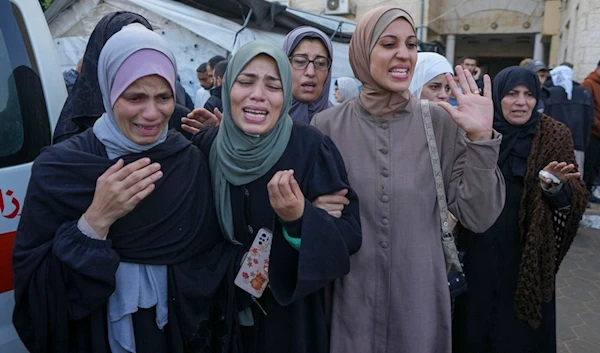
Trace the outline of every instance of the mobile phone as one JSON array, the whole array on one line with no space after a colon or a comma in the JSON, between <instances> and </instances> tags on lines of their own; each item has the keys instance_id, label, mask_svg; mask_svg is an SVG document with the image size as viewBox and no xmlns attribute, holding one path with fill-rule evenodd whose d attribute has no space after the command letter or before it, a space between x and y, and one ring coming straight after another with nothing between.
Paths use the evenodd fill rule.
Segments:
<instances>
[{"instance_id":1,"label":"mobile phone","mask_svg":"<svg viewBox=\"0 0 600 353\"><path fill-rule=\"evenodd\" d=\"M261 297L268 284L269 257L271 248L272 238L272 232L265 228L261 228L258 232L248 252L243 259L241 267L234 281L236 285L257 298Z\"/></svg>"}]
</instances>

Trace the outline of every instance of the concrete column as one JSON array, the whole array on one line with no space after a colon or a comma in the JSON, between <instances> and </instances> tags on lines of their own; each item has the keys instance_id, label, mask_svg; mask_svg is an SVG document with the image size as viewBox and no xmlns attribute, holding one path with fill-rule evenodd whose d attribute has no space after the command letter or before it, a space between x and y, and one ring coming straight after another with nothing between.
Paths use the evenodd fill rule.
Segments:
<instances>
[{"instance_id":1,"label":"concrete column","mask_svg":"<svg viewBox=\"0 0 600 353\"><path fill-rule=\"evenodd\" d=\"M446 57L452 66L454 67L456 38L454 34L449 34L448 36L447 34L446 45Z\"/></svg>"},{"instance_id":2,"label":"concrete column","mask_svg":"<svg viewBox=\"0 0 600 353\"><path fill-rule=\"evenodd\" d=\"M542 43L542 34L540 33L535 34L534 44L533 59L535 60L544 61L544 47Z\"/></svg>"}]
</instances>

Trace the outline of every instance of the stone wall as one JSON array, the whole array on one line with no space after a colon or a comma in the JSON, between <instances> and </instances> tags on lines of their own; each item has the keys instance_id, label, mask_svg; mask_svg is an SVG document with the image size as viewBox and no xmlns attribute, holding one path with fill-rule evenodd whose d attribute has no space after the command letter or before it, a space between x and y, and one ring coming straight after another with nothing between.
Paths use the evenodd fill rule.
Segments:
<instances>
[{"instance_id":1,"label":"stone wall","mask_svg":"<svg viewBox=\"0 0 600 353\"><path fill-rule=\"evenodd\" d=\"M595 69L600 59L600 1L596 0L563 0L561 8L560 46L557 56L557 65L566 60L574 64L575 80L580 81L584 79L589 73Z\"/></svg>"}]
</instances>

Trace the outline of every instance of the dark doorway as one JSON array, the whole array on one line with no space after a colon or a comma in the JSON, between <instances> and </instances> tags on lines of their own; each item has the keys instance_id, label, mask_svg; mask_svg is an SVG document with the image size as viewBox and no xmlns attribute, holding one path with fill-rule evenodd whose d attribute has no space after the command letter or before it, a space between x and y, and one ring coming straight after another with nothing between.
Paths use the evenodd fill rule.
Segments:
<instances>
[{"instance_id":1,"label":"dark doorway","mask_svg":"<svg viewBox=\"0 0 600 353\"><path fill-rule=\"evenodd\" d=\"M503 69L509 66L519 65L519 63L525 58L521 57L478 57L478 65L482 70L482 72L489 74L492 79Z\"/></svg>"}]
</instances>

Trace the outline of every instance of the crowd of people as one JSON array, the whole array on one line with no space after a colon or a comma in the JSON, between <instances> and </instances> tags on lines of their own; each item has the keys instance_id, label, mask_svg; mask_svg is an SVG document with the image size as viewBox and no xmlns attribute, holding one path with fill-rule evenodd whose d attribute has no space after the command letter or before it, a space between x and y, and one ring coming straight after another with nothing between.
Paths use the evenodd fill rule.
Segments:
<instances>
[{"instance_id":1,"label":"crowd of people","mask_svg":"<svg viewBox=\"0 0 600 353\"><path fill-rule=\"evenodd\" d=\"M13 252L16 304L12 321L21 339L31 352L224 352L238 353L513 352L556 352L555 275L573 240L596 179L600 153L600 65L579 87L567 63L550 70L536 60L505 68L493 79L481 72L475 57L466 57L454 68L443 55L420 52L412 15L397 6L382 6L363 14L349 44L349 60L355 77L339 77L333 83L336 106L331 103L333 45L321 30L303 25L287 34L282 47L260 40L246 44L230 57L216 56L196 68L200 85L193 107L181 100L175 57L162 37L140 15L122 11L104 17L93 32L54 134L55 145L43 150L34 164ZM463 272L469 287L465 294L450 295L448 276L451 271Z\"/></svg>"}]
</instances>

